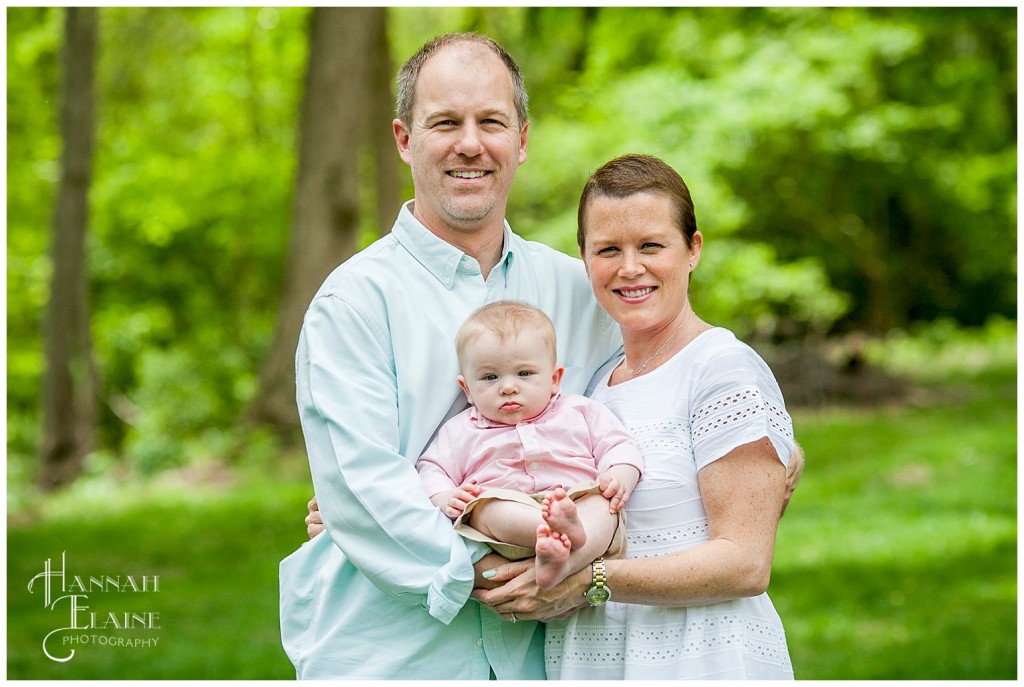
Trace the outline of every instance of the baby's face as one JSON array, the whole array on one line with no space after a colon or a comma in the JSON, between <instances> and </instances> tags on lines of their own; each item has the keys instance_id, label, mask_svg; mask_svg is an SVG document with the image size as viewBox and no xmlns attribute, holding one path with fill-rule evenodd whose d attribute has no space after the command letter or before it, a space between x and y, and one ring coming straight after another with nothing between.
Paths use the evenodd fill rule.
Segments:
<instances>
[{"instance_id":1,"label":"baby's face","mask_svg":"<svg viewBox=\"0 0 1024 687\"><path fill-rule=\"evenodd\" d=\"M480 413L494 422L512 425L539 415L558 391L563 369L555 364L552 352L542 333L536 330L521 332L515 339L502 341L493 333L485 332L472 341L462 358L462 374L459 378L459 383L470 402L477 406Z\"/></svg>"}]
</instances>

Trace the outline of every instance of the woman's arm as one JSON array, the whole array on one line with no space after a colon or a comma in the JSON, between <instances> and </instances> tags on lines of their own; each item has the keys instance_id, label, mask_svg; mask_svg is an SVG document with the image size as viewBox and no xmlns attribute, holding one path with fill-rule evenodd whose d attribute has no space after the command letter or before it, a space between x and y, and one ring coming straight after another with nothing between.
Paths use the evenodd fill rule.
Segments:
<instances>
[{"instance_id":1,"label":"woman's arm","mask_svg":"<svg viewBox=\"0 0 1024 687\"><path fill-rule=\"evenodd\" d=\"M704 505L709 519L710 541L693 548L663 556L639 559L606 560L606 575L613 601L675 607L700 606L762 593L768 586L778 523L786 486L786 470L769 440L765 438L739 447L702 469L698 474ZM579 607L592 579L589 566L571 576L551 590L540 590L529 573L519 575L501 565L492 581L509 581L504 586L491 590L476 589L473 596L499 613L515 612L518 618L551 620Z\"/></svg>"},{"instance_id":2,"label":"woman's arm","mask_svg":"<svg viewBox=\"0 0 1024 687\"><path fill-rule=\"evenodd\" d=\"M741 446L703 468L698 474L703 503L708 516L710 541L695 547L664 556L642 559L606 561L607 579L615 601L660 606L699 606L763 593L768 587L774 551L776 533L786 487L786 470L769 440L764 438Z\"/></svg>"}]
</instances>

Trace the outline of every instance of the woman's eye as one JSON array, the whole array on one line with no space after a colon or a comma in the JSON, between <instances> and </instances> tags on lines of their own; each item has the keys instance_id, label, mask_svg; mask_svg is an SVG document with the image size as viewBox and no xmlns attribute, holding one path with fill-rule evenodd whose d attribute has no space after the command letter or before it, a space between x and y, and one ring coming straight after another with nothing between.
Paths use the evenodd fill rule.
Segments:
<instances>
[{"instance_id":1,"label":"woman's eye","mask_svg":"<svg viewBox=\"0 0 1024 687\"><path fill-rule=\"evenodd\" d=\"M641 247L642 250L653 250L658 249L662 247L662 245L654 242L645 242Z\"/></svg>"},{"instance_id":2,"label":"woman's eye","mask_svg":"<svg viewBox=\"0 0 1024 687\"><path fill-rule=\"evenodd\" d=\"M598 255L610 255L618 252L618 248L609 246L603 248L598 251Z\"/></svg>"}]
</instances>

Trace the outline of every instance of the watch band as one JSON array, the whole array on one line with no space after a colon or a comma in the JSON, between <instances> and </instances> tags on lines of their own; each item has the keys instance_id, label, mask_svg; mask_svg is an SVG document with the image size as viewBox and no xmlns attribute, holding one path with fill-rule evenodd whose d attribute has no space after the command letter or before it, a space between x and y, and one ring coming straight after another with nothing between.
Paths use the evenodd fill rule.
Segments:
<instances>
[{"instance_id":1,"label":"watch band","mask_svg":"<svg viewBox=\"0 0 1024 687\"><path fill-rule=\"evenodd\" d=\"M590 587L584 595L587 602L592 606L598 606L603 604L611 598L611 592L607 585L605 562L604 557L598 557L592 564L592 583Z\"/></svg>"},{"instance_id":2,"label":"watch band","mask_svg":"<svg viewBox=\"0 0 1024 687\"><path fill-rule=\"evenodd\" d=\"M593 575L592 582L592 586L602 588L606 586L606 576L605 561L603 557L598 557L592 564L592 571Z\"/></svg>"}]
</instances>

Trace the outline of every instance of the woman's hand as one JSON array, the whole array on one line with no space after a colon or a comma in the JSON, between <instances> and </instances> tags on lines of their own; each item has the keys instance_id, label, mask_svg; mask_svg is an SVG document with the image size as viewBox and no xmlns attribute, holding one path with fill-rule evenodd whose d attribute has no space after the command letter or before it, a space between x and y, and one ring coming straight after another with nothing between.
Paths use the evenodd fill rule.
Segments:
<instances>
[{"instance_id":1,"label":"woman's hand","mask_svg":"<svg viewBox=\"0 0 1024 687\"><path fill-rule=\"evenodd\" d=\"M499 566L494 569L495 574L489 578L490 583L503 583L495 589L474 589L473 597L502 616L503 620L510 620L514 612L517 620L534 620L549 621L561 619L570 615L585 604L584 593L589 586L592 574L589 566L569 576L554 588L546 590L537 586L533 561L529 559Z\"/></svg>"},{"instance_id":2,"label":"woman's hand","mask_svg":"<svg viewBox=\"0 0 1024 687\"><path fill-rule=\"evenodd\" d=\"M805 465L805 456L802 447L796 444L786 471L786 477L785 492L780 517L784 514L799 482Z\"/></svg>"},{"instance_id":3,"label":"woman's hand","mask_svg":"<svg viewBox=\"0 0 1024 687\"><path fill-rule=\"evenodd\" d=\"M307 504L308 513L305 520L307 535L311 539L323 532L325 530L318 507L315 495Z\"/></svg>"}]
</instances>

